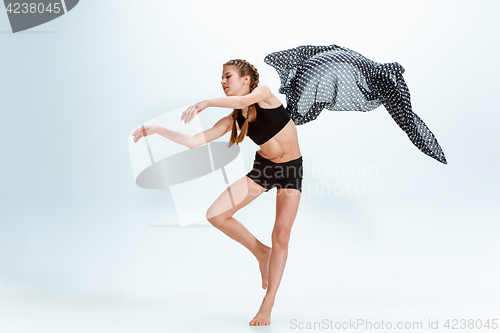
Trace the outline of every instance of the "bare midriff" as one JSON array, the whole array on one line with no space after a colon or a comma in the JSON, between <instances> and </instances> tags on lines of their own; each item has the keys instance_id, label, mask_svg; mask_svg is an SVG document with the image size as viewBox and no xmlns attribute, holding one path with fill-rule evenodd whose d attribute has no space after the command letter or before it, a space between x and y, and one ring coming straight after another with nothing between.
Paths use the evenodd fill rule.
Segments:
<instances>
[{"instance_id":1,"label":"bare midriff","mask_svg":"<svg viewBox=\"0 0 500 333\"><path fill-rule=\"evenodd\" d=\"M294 123L291 119L284 128L273 137L263 144L259 145L260 148L257 152L263 157L276 163L281 163L293 160L298 158L302 155L299 148L297 131Z\"/></svg>"}]
</instances>

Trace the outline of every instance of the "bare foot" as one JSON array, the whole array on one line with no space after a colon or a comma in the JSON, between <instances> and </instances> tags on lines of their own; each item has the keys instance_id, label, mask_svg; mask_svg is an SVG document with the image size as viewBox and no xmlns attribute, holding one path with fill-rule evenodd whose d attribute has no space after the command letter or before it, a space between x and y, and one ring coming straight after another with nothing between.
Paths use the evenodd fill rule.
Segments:
<instances>
[{"instance_id":1,"label":"bare foot","mask_svg":"<svg viewBox=\"0 0 500 333\"><path fill-rule=\"evenodd\" d=\"M268 285L268 278L269 280L268 274L269 262L271 254L271 248L266 246L264 251L262 255L258 258L259 266L261 272L262 280L262 289L266 289Z\"/></svg>"},{"instance_id":2,"label":"bare foot","mask_svg":"<svg viewBox=\"0 0 500 333\"><path fill-rule=\"evenodd\" d=\"M255 317L251 320L249 324L252 326L255 326L270 325L271 309L272 311L273 304L270 302L266 302L266 301L265 297L264 300L258 312Z\"/></svg>"}]
</instances>

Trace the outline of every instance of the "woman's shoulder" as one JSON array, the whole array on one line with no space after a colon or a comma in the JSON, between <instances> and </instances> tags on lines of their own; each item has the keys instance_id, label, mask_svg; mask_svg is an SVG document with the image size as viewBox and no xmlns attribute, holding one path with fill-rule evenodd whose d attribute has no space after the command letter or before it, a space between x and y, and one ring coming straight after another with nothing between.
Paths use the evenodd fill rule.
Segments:
<instances>
[{"instance_id":1,"label":"woman's shoulder","mask_svg":"<svg viewBox=\"0 0 500 333\"><path fill-rule=\"evenodd\" d=\"M272 93L270 89L267 85L259 85L253 90L256 91L260 90L262 91L269 94L273 94Z\"/></svg>"},{"instance_id":2,"label":"woman's shoulder","mask_svg":"<svg viewBox=\"0 0 500 333\"><path fill-rule=\"evenodd\" d=\"M264 109L273 109L278 107L282 104L280 100L273 94L268 86L264 85L260 85L255 89L261 89L265 92L268 97L263 100L258 102L259 103L255 103L259 108Z\"/></svg>"}]
</instances>

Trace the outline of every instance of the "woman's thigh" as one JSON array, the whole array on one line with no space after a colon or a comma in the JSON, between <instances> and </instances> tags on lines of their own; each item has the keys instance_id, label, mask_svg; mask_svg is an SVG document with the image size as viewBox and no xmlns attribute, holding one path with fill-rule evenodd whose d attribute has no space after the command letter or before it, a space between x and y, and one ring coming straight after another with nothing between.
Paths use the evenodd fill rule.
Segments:
<instances>
[{"instance_id":1,"label":"woman's thigh","mask_svg":"<svg viewBox=\"0 0 500 333\"><path fill-rule=\"evenodd\" d=\"M220 217L229 218L238 210L247 205L265 191L267 190L246 176L244 176L232 184L225 190L221 194L209 208L206 215L207 219L209 219L220 216Z\"/></svg>"},{"instance_id":2,"label":"woman's thigh","mask_svg":"<svg viewBox=\"0 0 500 333\"><path fill-rule=\"evenodd\" d=\"M276 206L276 219L273 231L273 237L277 238L282 242L287 242L297 213L301 195L300 191L296 189L287 188L277 189Z\"/></svg>"}]
</instances>

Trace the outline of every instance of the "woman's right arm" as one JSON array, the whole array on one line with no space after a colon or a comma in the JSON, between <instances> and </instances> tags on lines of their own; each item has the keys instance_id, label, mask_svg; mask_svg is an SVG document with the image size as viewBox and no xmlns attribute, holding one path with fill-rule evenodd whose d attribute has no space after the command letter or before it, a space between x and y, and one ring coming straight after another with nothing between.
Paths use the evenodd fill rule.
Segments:
<instances>
[{"instance_id":1,"label":"woman's right arm","mask_svg":"<svg viewBox=\"0 0 500 333\"><path fill-rule=\"evenodd\" d=\"M231 115L222 118L211 128L203 132L201 132L193 136L168 129L158 125L148 125L144 126L144 130L143 132L142 127L137 129L132 135L134 136L134 142L137 142L140 138L145 136L144 131L146 135L158 134L170 140L185 146L191 149L209 142L221 137L229 131L231 130L233 121Z\"/></svg>"},{"instance_id":2,"label":"woman's right arm","mask_svg":"<svg viewBox=\"0 0 500 333\"><path fill-rule=\"evenodd\" d=\"M198 113L209 107L217 107L237 109L241 109L247 106L263 101L271 99L276 103L280 104L279 99L275 96L272 93L268 86L262 85L255 88L253 91L246 95L242 96L228 96L209 100L205 100L189 107L185 110L181 116L181 120L187 123L191 122Z\"/></svg>"}]
</instances>

